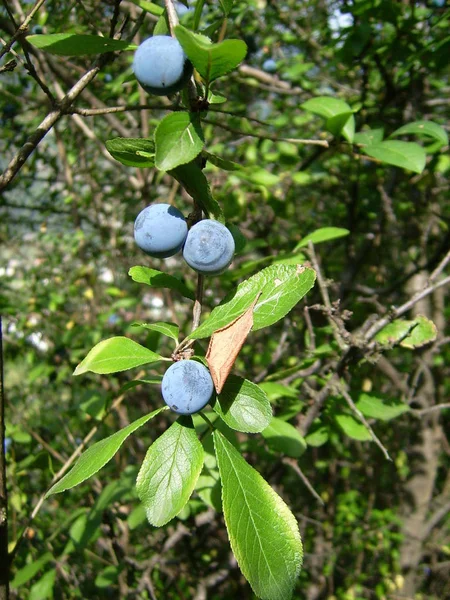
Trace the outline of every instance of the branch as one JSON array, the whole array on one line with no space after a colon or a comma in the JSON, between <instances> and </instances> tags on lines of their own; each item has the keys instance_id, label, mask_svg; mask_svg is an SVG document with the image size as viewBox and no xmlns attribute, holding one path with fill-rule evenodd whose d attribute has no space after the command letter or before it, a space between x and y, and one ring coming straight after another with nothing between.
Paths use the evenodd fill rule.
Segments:
<instances>
[{"instance_id":1,"label":"branch","mask_svg":"<svg viewBox=\"0 0 450 600\"><path fill-rule=\"evenodd\" d=\"M315 490L312 485L299 467L298 463L295 459L287 457L282 458L282 463L287 465L291 467L296 473L300 478L304 484L317 501L323 506L325 505L324 501L320 496Z\"/></svg>"},{"instance_id":2,"label":"branch","mask_svg":"<svg viewBox=\"0 0 450 600\"><path fill-rule=\"evenodd\" d=\"M0 58L10 51L11 48L17 39L25 33L28 27L28 25L40 7L44 4L46 0L38 0L28 15L7 44L5 44L3 48L0 52Z\"/></svg>"}]
</instances>

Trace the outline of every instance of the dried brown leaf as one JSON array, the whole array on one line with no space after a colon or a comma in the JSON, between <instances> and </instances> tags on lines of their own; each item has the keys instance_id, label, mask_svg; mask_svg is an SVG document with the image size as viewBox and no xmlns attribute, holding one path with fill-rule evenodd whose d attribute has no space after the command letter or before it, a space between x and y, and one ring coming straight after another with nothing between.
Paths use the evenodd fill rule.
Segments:
<instances>
[{"instance_id":1,"label":"dried brown leaf","mask_svg":"<svg viewBox=\"0 0 450 600\"><path fill-rule=\"evenodd\" d=\"M247 310L228 325L214 332L211 337L206 356L209 368L217 393L220 393L239 353L253 325L253 311L259 297L260 292Z\"/></svg>"}]
</instances>

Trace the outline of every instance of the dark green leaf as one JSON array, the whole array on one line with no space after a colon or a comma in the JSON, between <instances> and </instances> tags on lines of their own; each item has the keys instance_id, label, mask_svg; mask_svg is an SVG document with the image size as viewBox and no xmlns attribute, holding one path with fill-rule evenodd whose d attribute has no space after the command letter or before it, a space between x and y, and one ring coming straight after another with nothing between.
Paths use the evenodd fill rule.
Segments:
<instances>
[{"instance_id":1,"label":"dark green leaf","mask_svg":"<svg viewBox=\"0 0 450 600\"><path fill-rule=\"evenodd\" d=\"M202 150L204 144L204 140L198 115L182 111L167 115L161 120L155 132L155 164L158 169L162 171L169 171L179 166L190 162L194 160Z\"/></svg>"},{"instance_id":2,"label":"dark green leaf","mask_svg":"<svg viewBox=\"0 0 450 600\"><path fill-rule=\"evenodd\" d=\"M72 33L56 33L58 34L38 35L27 36L26 40L35 47L53 54L65 56L76 56L98 54L128 49L134 49L135 45L130 45L129 42L116 40L93 35L80 35Z\"/></svg>"},{"instance_id":3,"label":"dark green leaf","mask_svg":"<svg viewBox=\"0 0 450 600\"><path fill-rule=\"evenodd\" d=\"M128 273L131 278L136 282L145 284L155 288L164 288L176 290L185 297L195 301L195 294L180 281L174 277L157 270L141 266L135 266L130 269Z\"/></svg>"},{"instance_id":4,"label":"dark green leaf","mask_svg":"<svg viewBox=\"0 0 450 600\"><path fill-rule=\"evenodd\" d=\"M247 50L246 44L240 40L226 40L220 43L214 44L206 36L192 32L180 25L175 28L175 34L184 51L196 69L207 83L209 83L235 69L245 57Z\"/></svg>"},{"instance_id":5,"label":"dark green leaf","mask_svg":"<svg viewBox=\"0 0 450 600\"><path fill-rule=\"evenodd\" d=\"M335 136L334 131L341 133L345 139L351 143L353 142L355 127L355 122L352 109L347 103L340 99L324 96L320 96L306 101L301 106L303 109L325 118L330 125L330 131ZM338 116L344 115L343 120Z\"/></svg>"},{"instance_id":6,"label":"dark green leaf","mask_svg":"<svg viewBox=\"0 0 450 600\"><path fill-rule=\"evenodd\" d=\"M172 338L178 344L179 328L177 324L163 322L147 323L136 322L131 325L136 326L142 327L148 330L155 331L159 332L166 336Z\"/></svg>"},{"instance_id":7,"label":"dark green leaf","mask_svg":"<svg viewBox=\"0 0 450 600\"><path fill-rule=\"evenodd\" d=\"M263 437L266 439L269 447L273 450L294 458L298 458L303 455L307 446L305 440L294 426L276 417L272 417L269 425L262 432Z\"/></svg>"},{"instance_id":8,"label":"dark green leaf","mask_svg":"<svg viewBox=\"0 0 450 600\"><path fill-rule=\"evenodd\" d=\"M207 160L216 166L226 171L238 171L242 169L241 165L232 161L225 159L214 154L212 154L206 151L203 151L203 154Z\"/></svg>"},{"instance_id":9,"label":"dark green leaf","mask_svg":"<svg viewBox=\"0 0 450 600\"><path fill-rule=\"evenodd\" d=\"M183 187L186 191L201 207L207 216L211 216L223 223L225 219L221 208L216 199L212 196L209 184L202 170L194 161L185 165L181 165L169 172Z\"/></svg>"},{"instance_id":10,"label":"dark green leaf","mask_svg":"<svg viewBox=\"0 0 450 600\"><path fill-rule=\"evenodd\" d=\"M249 465L235 448L219 431L214 431L214 439L222 486L222 498L225 521L232 549L241 570L257 596L264 600L289 600L292 596L293 590L302 565L303 550L297 521L285 503L255 469Z\"/></svg>"},{"instance_id":11,"label":"dark green leaf","mask_svg":"<svg viewBox=\"0 0 450 600\"><path fill-rule=\"evenodd\" d=\"M267 427L272 417L272 410L268 399L266 395L259 386L245 379L231 374L227 379L225 384L214 405L214 409L230 428L241 432L254 433L260 432Z\"/></svg>"},{"instance_id":12,"label":"dark green leaf","mask_svg":"<svg viewBox=\"0 0 450 600\"><path fill-rule=\"evenodd\" d=\"M118 161L127 166L138 167L154 167L154 154L155 148L153 140L142 138L119 138L121 137L105 141L105 145L109 153Z\"/></svg>"},{"instance_id":13,"label":"dark green leaf","mask_svg":"<svg viewBox=\"0 0 450 600\"><path fill-rule=\"evenodd\" d=\"M355 133L353 142L356 144L365 146L374 144L383 141L384 130L381 128L378 129L370 129Z\"/></svg>"},{"instance_id":14,"label":"dark green leaf","mask_svg":"<svg viewBox=\"0 0 450 600\"><path fill-rule=\"evenodd\" d=\"M46 564L54 559L52 552L47 552L42 555L36 560L26 565L19 570L10 584L11 589L15 589L25 584L37 574Z\"/></svg>"}]
</instances>

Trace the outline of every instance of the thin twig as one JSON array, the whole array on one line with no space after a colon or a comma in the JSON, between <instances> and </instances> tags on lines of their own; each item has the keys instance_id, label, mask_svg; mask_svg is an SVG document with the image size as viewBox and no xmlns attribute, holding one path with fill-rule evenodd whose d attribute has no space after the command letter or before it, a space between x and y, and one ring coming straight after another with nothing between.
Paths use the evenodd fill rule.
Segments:
<instances>
[{"instance_id":1,"label":"thin twig","mask_svg":"<svg viewBox=\"0 0 450 600\"><path fill-rule=\"evenodd\" d=\"M441 404L437 404L433 406L422 409L414 409L411 411L414 415L419 416L433 412L434 412L445 409L450 409L450 403L443 403Z\"/></svg>"},{"instance_id":2,"label":"thin twig","mask_svg":"<svg viewBox=\"0 0 450 600\"><path fill-rule=\"evenodd\" d=\"M282 462L292 468L300 478L304 484L317 501L323 506L325 505L323 500L318 493L317 493L308 479L304 474L300 468L297 461L293 458L287 457L283 457Z\"/></svg>"},{"instance_id":3,"label":"thin twig","mask_svg":"<svg viewBox=\"0 0 450 600\"><path fill-rule=\"evenodd\" d=\"M19 27L8 43L4 45L3 49L0 52L0 58L10 51L12 46L18 38L26 32L28 25L36 13L46 0L38 0L28 15Z\"/></svg>"},{"instance_id":4,"label":"thin twig","mask_svg":"<svg viewBox=\"0 0 450 600\"><path fill-rule=\"evenodd\" d=\"M350 395L342 385L341 390L342 395L347 402L349 406L354 413L365 427L374 441L382 451L384 455L387 460L392 461L392 460L387 450L379 439L374 432L372 428L365 418L361 411L357 408L352 399Z\"/></svg>"}]
</instances>

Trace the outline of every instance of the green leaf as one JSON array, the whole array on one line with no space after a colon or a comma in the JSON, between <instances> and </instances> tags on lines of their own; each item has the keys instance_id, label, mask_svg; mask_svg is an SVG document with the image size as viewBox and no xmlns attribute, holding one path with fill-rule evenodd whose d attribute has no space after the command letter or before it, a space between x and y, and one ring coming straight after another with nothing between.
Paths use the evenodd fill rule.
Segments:
<instances>
[{"instance_id":1,"label":"green leaf","mask_svg":"<svg viewBox=\"0 0 450 600\"><path fill-rule=\"evenodd\" d=\"M145 284L155 288L165 288L175 290L177 291L185 297L195 301L195 294L180 281L174 277L157 270L141 266L131 267L128 273L131 278L136 282Z\"/></svg>"},{"instance_id":2,"label":"green leaf","mask_svg":"<svg viewBox=\"0 0 450 600\"><path fill-rule=\"evenodd\" d=\"M16 574L10 585L11 589L15 589L25 584L37 574L46 564L54 559L52 552L47 552L34 561L21 568Z\"/></svg>"},{"instance_id":3,"label":"green leaf","mask_svg":"<svg viewBox=\"0 0 450 600\"><path fill-rule=\"evenodd\" d=\"M361 148L365 154L381 161L385 163L409 170L418 173L422 172L426 163L426 154L424 149L419 145L413 142L393 141L384 141Z\"/></svg>"},{"instance_id":4,"label":"green leaf","mask_svg":"<svg viewBox=\"0 0 450 600\"><path fill-rule=\"evenodd\" d=\"M183 187L186 191L201 207L207 216L211 216L224 224L225 220L222 210L216 199L212 196L209 184L202 170L194 161L185 165L181 165L169 172Z\"/></svg>"},{"instance_id":5,"label":"green leaf","mask_svg":"<svg viewBox=\"0 0 450 600\"><path fill-rule=\"evenodd\" d=\"M355 440L362 441L371 441L372 437L366 427L359 421L355 419L352 415L342 414L338 414L334 416L336 421L339 426L347 436Z\"/></svg>"},{"instance_id":6,"label":"green leaf","mask_svg":"<svg viewBox=\"0 0 450 600\"><path fill-rule=\"evenodd\" d=\"M386 421L393 419L404 413L409 411L410 409L408 405L400 401L384 400L374 396L365 393L361 393L356 404L356 406L364 416L381 420Z\"/></svg>"},{"instance_id":7,"label":"green leaf","mask_svg":"<svg viewBox=\"0 0 450 600\"><path fill-rule=\"evenodd\" d=\"M247 179L253 183L257 185L261 185L267 187L271 187L278 184L280 181L280 176L273 173L265 169L259 168L254 168L244 171L240 171L239 176Z\"/></svg>"},{"instance_id":8,"label":"green leaf","mask_svg":"<svg viewBox=\"0 0 450 600\"><path fill-rule=\"evenodd\" d=\"M160 35L170 35L170 29L166 10L164 10L163 14L159 17L157 22L153 30L152 34L153 36Z\"/></svg>"},{"instance_id":9,"label":"green leaf","mask_svg":"<svg viewBox=\"0 0 450 600\"><path fill-rule=\"evenodd\" d=\"M437 336L437 329L434 323L423 315L418 315L414 320L398 319L387 325L375 336L375 340L379 343L385 345L394 345L398 343L403 347L413 349L423 346L435 340Z\"/></svg>"},{"instance_id":10,"label":"green leaf","mask_svg":"<svg viewBox=\"0 0 450 600\"><path fill-rule=\"evenodd\" d=\"M234 1L235 0L219 0L219 2L224 13L225 17L227 17L230 13L233 7Z\"/></svg>"},{"instance_id":11,"label":"green leaf","mask_svg":"<svg viewBox=\"0 0 450 600\"><path fill-rule=\"evenodd\" d=\"M155 148L153 140L142 138L123 138L120 137L105 141L105 145L109 153L118 161L127 166L142 168L154 166L154 154Z\"/></svg>"},{"instance_id":12,"label":"green leaf","mask_svg":"<svg viewBox=\"0 0 450 600\"><path fill-rule=\"evenodd\" d=\"M137 478L136 487L138 495L145 507L148 520L153 526L161 526L167 523L179 513L188 501L194 489L203 466L204 456L203 448L192 425L191 419L179 419L170 426L150 447L143 462ZM185 426L180 423L190 421L190 426Z\"/></svg>"},{"instance_id":13,"label":"green leaf","mask_svg":"<svg viewBox=\"0 0 450 600\"><path fill-rule=\"evenodd\" d=\"M73 488L88 479L96 473L111 460L126 439L139 428L161 412L169 408L164 406L142 417L121 430L102 440L94 444L82 454L70 471L47 492L45 497Z\"/></svg>"},{"instance_id":14,"label":"green leaf","mask_svg":"<svg viewBox=\"0 0 450 600\"><path fill-rule=\"evenodd\" d=\"M329 437L329 428L319 422L313 424L308 434L305 438L305 440L308 446L319 447L323 445L328 441Z\"/></svg>"},{"instance_id":15,"label":"green leaf","mask_svg":"<svg viewBox=\"0 0 450 600\"><path fill-rule=\"evenodd\" d=\"M242 233L239 228L235 225L230 223L226 223L226 226L229 230L233 237L235 244L235 254L240 254L244 249L246 245L247 241L246 237Z\"/></svg>"},{"instance_id":16,"label":"green leaf","mask_svg":"<svg viewBox=\"0 0 450 600\"><path fill-rule=\"evenodd\" d=\"M359 132L355 134L353 142L356 144L365 146L374 144L382 141L383 139L384 131L381 127L377 129L370 129Z\"/></svg>"},{"instance_id":17,"label":"green leaf","mask_svg":"<svg viewBox=\"0 0 450 600\"><path fill-rule=\"evenodd\" d=\"M232 290L218 306L214 308L209 317L195 330L188 337L193 340L211 336L214 331L227 325L247 310L260 292L260 294L253 313L254 320L253 329L255 331L273 324L285 316L306 294L313 287L316 275L313 269L302 267L298 265L282 265L278 264L267 267Z\"/></svg>"},{"instance_id":18,"label":"green leaf","mask_svg":"<svg viewBox=\"0 0 450 600\"><path fill-rule=\"evenodd\" d=\"M396 137L401 135L416 134L430 137L437 141L442 145L448 145L449 142L447 133L445 129L439 125L431 121L420 120L405 125L394 131L389 137Z\"/></svg>"},{"instance_id":19,"label":"green leaf","mask_svg":"<svg viewBox=\"0 0 450 600\"><path fill-rule=\"evenodd\" d=\"M105 374L118 372L130 369L145 364L156 362L163 360L169 360L151 351L130 339L123 336L118 336L102 341L92 348L86 357L75 369L74 375L80 375L89 371L98 374Z\"/></svg>"},{"instance_id":20,"label":"green leaf","mask_svg":"<svg viewBox=\"0 0 450 600\"><path fill-rule=\"evenodd\" d=\"M267 427L272 417L272 411L270 403L266 395L259 386L245 379L231 374L227 379L225 384L221 392L217 397L214 409L229 427L235 430L248 433L255 433L260 432Z\"/></svg>"},{"instance_id":21,"label":"green leaf","mask_svg":"<svg viewBox=\"0 0 450 600\"><path fill-rule=\"evenodd\" d=\"M159 375L155 375L149 379L135 379L128 382L122 386L119 393L123 393L128 390L141 385L145 384L160 385L163 377Z\"/></svg>"},{"instance_id":22,"label":"green leaf","mask_svg":"<svg viewBox=\"0 0 450 600\"><path fill-rule=\"evenodd\" d=\"M159 332L166 336L172 338L178 344L179 326L175 324L171 323L164 322L146 323L140 322L136 322L132 323L132 327L137 326L142 327L148 330L155 331Z\"/></svg>"},{"instance_id":23,"label":"green leaf","mask_svg":"<svg viewBox=\"0 0 450 600\"><path fill-rule=\"evenodd\" d=\"M181 111L171 113L161 120L155 132L155 166L162 171L169 171L179 166L190 162L196 158L203 148L204 140L199 118L197 114Z\"/></svg>"},{"instance_id":24,"label":"green leaf","mask_svg":"<svg viewBox=\"0 0 450 600\"><path fill-rule=\"evenodd\" d=\"M26 40L35 47L55 55L70 56L92 55L128 49L134 49L135 45L130 45L129 42L116 40L93 35L80 35L72 33L56 33L58 34L38 35L27 36Z\"/></svg>"},{"instance_id":25,"label":"green leaf","mask_svg":"<svg viewBox=\"0 0 450 600\"><path fill-rule=\"evenodd\" d=\"M101 571L97 574L94 582L96 587L101 588L105 588L115 584L117 582L121 569L119 566L112 565L107 567Z\"/></svg>"},{"instance_id":26,"label":"green leaf","mask_svg":"<svg viewBox=\"0 0 450 600\"><path fill-rule=\"evenodd\" d=\"M257 596L264 600L290 600L301 567L303 552L297 521L285 503L255 469L248 464L240 454L220 432L214 431L214 439L222 486L222 499L225 521L232 549L241 570Z\"/></svg>"},{"instance_id":27,"label":"green leaf","mask_svg":"<svg viewBox=\"0 0 450 600\"><path fill-rule=\"evenodd\" d=\"M145 11L155 16L160 16L164 13L164 9L161 7L157 5L152 2L145 0L131 0L134 4L138 6ZM155 36L155 31L154 34Z\"/></svg>"},{"instance_id":28,"label":"green leaf","mask_svg":"<svg viewBox=\"0 0 450 600\"><path fill-rule=\"evenodd\" d=\"M281 384L277 382L264 382L258 385L267 395L271 401L275 401L280 398L287 397L297 399L299 395L299 391L297 389Z\"/></svg>"},{"instance_id":29,"label":"green leaf","mask_svg":"<svg viewBox=\"0 0 450 600\"><path fill-rule=\"evenodd\" d=\"M294 458L299 458L306 450L307 446L305 440L294 426L287 422L273 416L267 428L262 431L262 435L266 440L269 447L273 450Z\"/></svg>"},{"instance_id":30,"label":"green leaf","mask_svg":"<svg viewBox=\"0 0 450 600\"><path fill-rule=\"evenodd\" d=\"M324 96L321 96L311 99L302 104L301 108L327 119L327 129L329 127L329 131L334 135L341 133L346 140L352 143L355 129L355 122L352 109L345 101L335 98Z\"/></svg>"},{"instance_id":31,"label":"green leaf","mask_svg":"<svg viewBox=\"0 0 450 600\"><path fill-rule=\"evenodd\" d=\"M344 237L350 234L349 230L343 228L331 227L325 227L318 229L304 237L294 248L294 252L300 249L300 248L307 247L310 241L314 244L321 243Z\"/></svg>"},{"instance_id":32,"label":"green leaf","mask_svg":"<svg viewBox=\"0 0 450 600\"><path fill-rule=\"evenodd\" d=\"M226 40L222 42L214 44L204 35L191 32L179 24L175 29L175 34L184 51L196 69L204 79L207 84L235 69L245 57L247 52L247 47L244 41L238 40Z\"/></svg>"},{"instance_id":33,"label":"green leaf","mask_svg":"<svg viewBox=\"0 0 450 600\"><path fill-rule=\"evenodd\" d=\"M53 588L55 583L56 577L56 569L51 569L42 576L41 579L32 586L28 598L30 600L45 600L49 598L53 598Z\"/></svg>"},{"instance_id":34,"label":"green leaf","mask_svg":"<svg viewBox=\"0 0 450 600\"><path fill-rule=\"evenodd\" d=\"M235 162L231 161L210 153L206 151L203 151L203 154L207 160L216 166L226 171L238 171L242 169L242 166Z\"/></svg>"}]
</instances>

